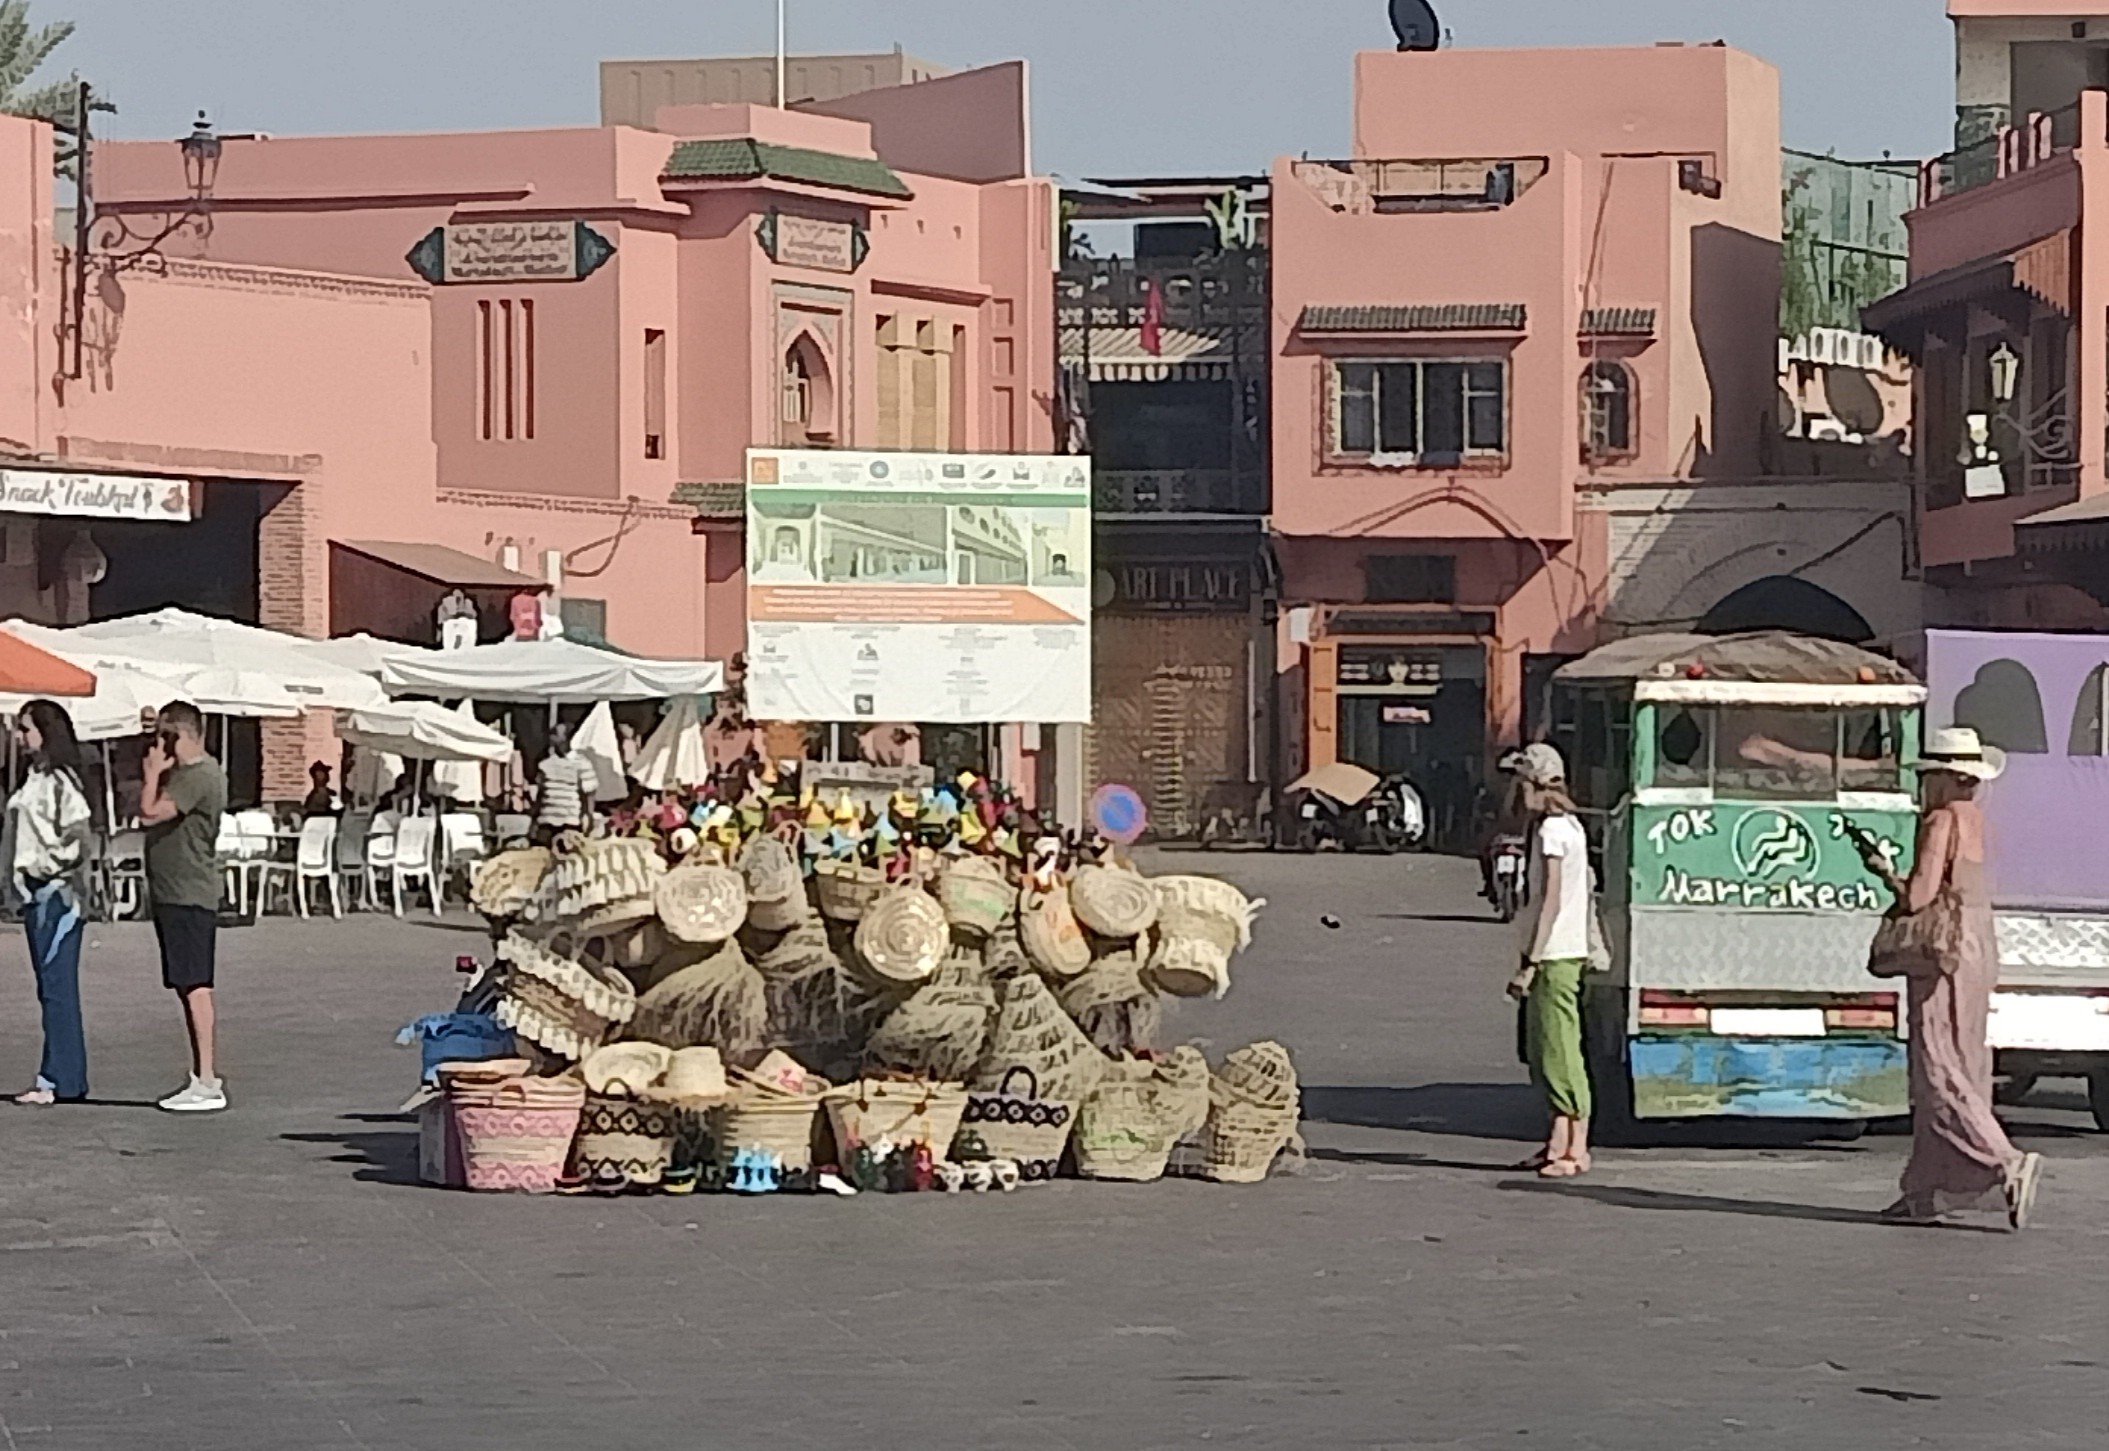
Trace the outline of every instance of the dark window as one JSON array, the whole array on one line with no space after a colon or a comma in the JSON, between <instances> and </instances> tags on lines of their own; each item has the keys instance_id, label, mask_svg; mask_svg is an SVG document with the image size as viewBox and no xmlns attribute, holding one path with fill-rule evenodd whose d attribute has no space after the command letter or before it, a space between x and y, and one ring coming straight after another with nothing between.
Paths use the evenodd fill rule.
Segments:
<instances>
[{"instance_id":1,"label":"dark window","mask_svg":"<svg viewBox=\"0 0 2109 1451\"><path fill-rule=\"evenodd\" d=\"M1386 456L1437 466L1456 463L1468 455L1499 454L1507 449L1506 363L1412 362L1336 363L1336 453L1345 456Z\"/></svg>"},{"instance_id":2,"label":"dark window","mask_svg":"<svg viewBox=\"0 0 2109 1451\"><path fill-rule=\"evenodd\" d=\"M1633 406L1633 382L1631 373L1622 362L1599 362L1591 363L1583 377L1587 450L1592 457L1625 455L1634 451Z\"/></svg>"},{"instance_id":3,"label":"dark window","mask_svg":"<svg viewBox=\"0 0 2109 1451\"><path fill-rule=\"evenodd\" d=\"M2067 753L2074 756L2109 756L2109 664L2095 667L2087 678L2074 709Z\"/></svg>"},{"instance_id":4,"label":"dark window","mask_svg":"<svg viewBox=\"0 0 2109 1451\"><path fill-rule=\"evenodd\" d=\"M1453 556L1426 554L1373 555L1366 562L1366 599L1372 603L1434 604L1454 604L1457 598L1456 561Z\"/></svg>"},{"instance_id":5,"label":"dark window","mask_svg":"<svg viewBox=\"0 0 2109 1451\"><path fill-rule=\"evenodd\" d=\"M607 602L601 599L562 597L559 602L559 617L566 637L586 644L601 645L606 644Z\"/></svg>"}]
</instances>

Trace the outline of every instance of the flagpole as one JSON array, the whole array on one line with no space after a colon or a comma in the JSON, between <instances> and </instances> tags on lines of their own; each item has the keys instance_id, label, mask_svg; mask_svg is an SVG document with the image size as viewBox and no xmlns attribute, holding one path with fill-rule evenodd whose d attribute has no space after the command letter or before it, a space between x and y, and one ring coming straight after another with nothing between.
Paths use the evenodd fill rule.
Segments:
<instances>
[{"instance_id":1,"label":"flagpole","mask_svg":"<svg viewBox=\"0 0 2109 1451\"><path fill-rule=\"evenodd\" d=\"M777 0L776 65L776 104L779 109L785 108L787 103L786 88L786 26L785 22L786 0Z\"/></svg>"}]
</instances>

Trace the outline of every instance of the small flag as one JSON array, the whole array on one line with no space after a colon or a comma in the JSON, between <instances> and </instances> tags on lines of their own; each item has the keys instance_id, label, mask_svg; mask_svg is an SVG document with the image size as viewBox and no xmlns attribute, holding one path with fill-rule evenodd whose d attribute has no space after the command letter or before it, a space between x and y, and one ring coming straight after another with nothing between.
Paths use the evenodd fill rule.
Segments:
<instances>
[{"instance_id":1,"label":"small flag","mask_svg":"<svg viewBox=\"0 0 2109 1451\"><path fill-rule=\"evenodd\" d=\"M1153 281L1145 279L1143 283L1145 290L1144 315L1140 330L1140 341L1143 351L1152 356L1161 356L1163 347L1164 311L1164 300L1161 287Z\"/></svg>"}]
</instances>

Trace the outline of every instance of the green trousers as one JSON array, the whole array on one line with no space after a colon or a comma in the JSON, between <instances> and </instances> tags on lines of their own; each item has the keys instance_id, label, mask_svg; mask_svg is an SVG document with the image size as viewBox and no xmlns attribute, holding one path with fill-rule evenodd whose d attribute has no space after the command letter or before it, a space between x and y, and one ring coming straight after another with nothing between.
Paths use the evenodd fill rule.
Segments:
<instances>
[{"instance_id":1,"label":"green trousers","mask_svg":"<svg viewBox=\"0 0 2109 1451\"><path fill-rule=\"evenodd\" d=\"M1527 1050L1532 1080L1545 1095L1553 1114L1585 1120L1591 1116L1592 1097L1583 1044L1581 999L1588 963L1580 958L1539 962L1526 1006Z\"/></svg>"}]
</instances>

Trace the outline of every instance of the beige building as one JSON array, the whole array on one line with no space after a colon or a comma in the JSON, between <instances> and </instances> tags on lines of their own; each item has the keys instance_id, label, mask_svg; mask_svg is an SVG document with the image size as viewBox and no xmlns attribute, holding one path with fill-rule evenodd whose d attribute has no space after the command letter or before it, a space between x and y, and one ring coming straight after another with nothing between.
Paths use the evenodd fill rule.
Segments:
<instances>
[{"instance_id":1,"label":"beige building","mask_svg":"<svg viewBox=\"0 0 2109 1451\"><path fill-rule=\"evenodd\" d=\"M604 61L601 65L601 124L650 128L658 109L667 105L729 103L777 104L775 56L751 57ZM905 54L897 45L890 53L787 57L785 86L789 103L826 102L873 90L906 85L950 74L950 69Z\"/></svg>"}]
</instances>

